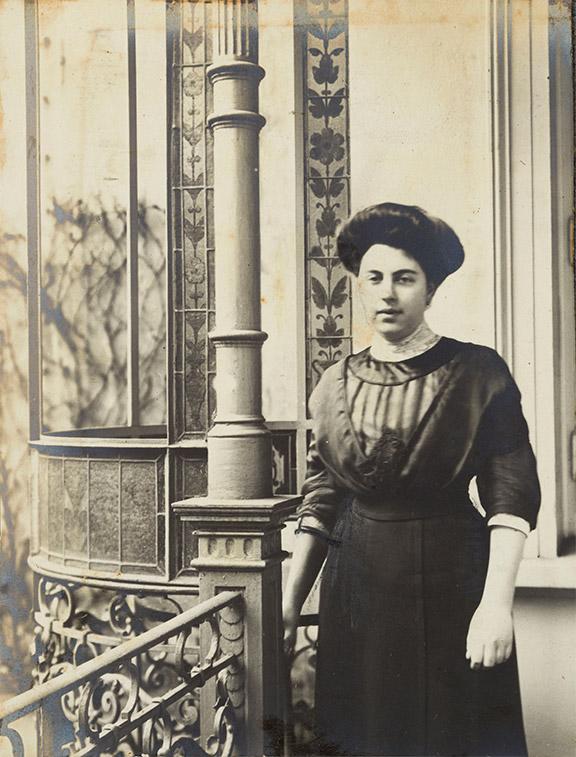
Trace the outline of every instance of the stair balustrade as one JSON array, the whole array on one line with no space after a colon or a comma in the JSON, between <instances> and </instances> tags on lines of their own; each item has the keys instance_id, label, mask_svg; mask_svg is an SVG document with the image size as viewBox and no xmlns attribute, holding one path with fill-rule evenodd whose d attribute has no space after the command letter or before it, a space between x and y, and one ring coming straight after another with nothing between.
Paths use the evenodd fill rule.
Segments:
<instances>
[{"instance_id":1,"label":"stair balustrade","mask_svg":"<svg viewBox=\"0 0 576 757\"><path fill-rule=\"evenodd\" d=\"M62 754L77 757L122 753L143 756L209 755L227 757L237 752L242 739L244 708L244 600L241 592L224 591L79 665L51 669L51 677L36 687L13 698L0 706L0 731L2 750L8 740L14 757L24 755L23 741L13 724L28 714L40 709L46 718L57 707L72 725L74 739L62 747ZM161 659L176 675L155 698L147 694L141 680L151 659ZM200 733L199 693L208 681L215 682L211 733ZM209 625L209 633L200 635L200 648L190 641L203 623Z\"/></svg>"}]
</instances>

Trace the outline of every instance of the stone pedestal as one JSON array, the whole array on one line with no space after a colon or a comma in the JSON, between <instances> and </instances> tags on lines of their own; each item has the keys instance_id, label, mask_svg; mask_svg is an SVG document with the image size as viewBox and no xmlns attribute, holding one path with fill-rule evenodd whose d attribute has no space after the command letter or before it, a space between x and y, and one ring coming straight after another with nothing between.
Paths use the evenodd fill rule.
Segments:
<instances>
[{"instance_id":1,"label":"stone pedestal","mask_svg":"<svg viewBox=\"0 0 576 757\"><path fill-rule=\"evenodd\" d=\"M191 562L191 567L198 571L200 593L199 600L203 601L224 590L240 590L244 595L242 636L236 620L221 627L223 643L231 643L230 650L242 655L242 665L237 675L232 676L230 696L240 727L240 741L243 753L250 755L277 754L282 735L284 703L283 696L286 689L286 672L283 668L281 607L281 564L285 554L281 548L281 524L294 510L298 498L271 497L259 500L218 500L214 498L194 498L173 504L183 541L196 540L197 556ZM201 705L201 733L210 733L214 687L213 682L203 687ZM204 629L201 638L201 651L205 656L210 638L210 629ZM226 628L232 629L231 638L226 640Z\"/></svg>"}]
</instances>

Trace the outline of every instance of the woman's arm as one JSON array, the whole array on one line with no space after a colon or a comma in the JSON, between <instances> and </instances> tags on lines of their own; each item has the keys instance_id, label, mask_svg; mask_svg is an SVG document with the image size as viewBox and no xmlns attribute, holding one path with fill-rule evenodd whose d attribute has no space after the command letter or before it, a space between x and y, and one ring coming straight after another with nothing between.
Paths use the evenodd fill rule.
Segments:
<instances>
[{"instance_id":1,"label":"woman's arm","mask_svg":"<svg viewBox=\"0 0 576 757\"><path fill-rule=\"evenodd\" d=\"M287 585L283 597L284 643L284 651L289 657L293 654L301 609L319 573L327 553L328 543L322 538L306 532L301 532L296 535L294 548Z\"/></svg>"},{"instance_id":2,"label":"woman's arm","mask_svg":"<svg viewBox=\"0 0 576 757\"><path fill-rule=\"evenodd\" d=\"M511 654L513 641L512 607L517 574L524 547L525 536L522 532L508 527L494 526L491 530L489 564L482 599L470 623L467 639L467 649L466 656L472 668L491 667L506 661Z\"/></svg>"}]
</instances>

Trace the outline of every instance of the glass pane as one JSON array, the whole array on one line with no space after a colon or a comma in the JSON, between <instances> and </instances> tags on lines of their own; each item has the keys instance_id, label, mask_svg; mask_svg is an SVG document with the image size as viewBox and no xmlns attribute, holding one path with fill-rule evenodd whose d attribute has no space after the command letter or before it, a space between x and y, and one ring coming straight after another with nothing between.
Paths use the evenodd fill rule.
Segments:
<instances>
[{"instance_id":1,"label":"glass pane","mask_svg":"<svg viewBox=\"0 0 576 757\"><path fill-rule=\"evenodd\" d=\"M125 3L114 0L39 3L39 125L41 170L40 193L42 336L43 368L43 424L46 431L126 424L127 389L127 321L126 260L129 154L128 105L127 18Z\"/></svg>"},{"instance_id":2,"label":"glass pane","mask_svg":"<svg viewBox=\"0 0 576 757\"><path fill-rule=\"evenodd\" d=\"M285 494L296 494L296 431L277 431L272 433L272 475L274 494L278 495Z\"/></svg>"},{"instance_id":3,"label":"glass pane","mask_svg":"<svg viewBox=\"0 0 576 757\"><path fill-rule=\"evenodd\" d=\"M119 515L120 483L119 479L120 463L116 461L97 461L91 460L89 471L89 543L91 560L98 560L119 562L120 556L120 520Z\"/></svg>"},{"instance_id":4,"label":"glass pane","mask_svg":"<svg viewBox=\"0 0 576 757\"><path fill-rule=\"evenodd\" d=\"M166 356L165 352L166 336L166 258L164 246L161 241L164 237L165 215L156 205L147 206L140 202L139 213L138 315L139 319L139 391L140 421L142 425L162 424L166 423Z\"/></svg>"},{"instance_id":5,"label":"glass pane","mask_svg":"<svg viewBox=\"0 0 576 757\"><path fill-rule=\"evenodd\" d=\"M166 175L167 169L166 150L162 146L166 144L166 5L156 0L138 0L135 5L136 21L136 84L138 227L139 278L138 282L139 310L139 351L140 423L144 425L166 424L166 225Z\"/></svg>"},{"instance_id":6,"label":"glass pane","mask_svg":"<svg viewBox=\"0 0 576 757\"><path fill-rule=\"evenodd\" d=\"M64 460L64 521L66 525L64 532L64 542L66 556L79 557L86 557L87 553L88 519L88 462L84 460Z\"/></svg>"},{"instance_id":7,"label":"glass pane","mask_svg":"<svg viewBox=\"0 0 576 757\"><path fill-rule=\"evenodd\" d=\"M125 563L141 563L156 564L156 552L157 472L156 463L152 461L148 462L124 461L121 465L121 495L122 545L121 559Z\"/></svg>"},{"instance_id":8,"label":"glass pane","mask_svg":"<svg viewBox=\"0 0 576 757\"><path fill-rule=\"evenodd\" d=\"M49 551L54 554L63 554L64 543L63 482L63 471L61 459L56 458L48 461L48 498L47 502L49 527L48 538L48 543ZM40 503L45 506L46 503Z\"/></svg>"}]
</instances>

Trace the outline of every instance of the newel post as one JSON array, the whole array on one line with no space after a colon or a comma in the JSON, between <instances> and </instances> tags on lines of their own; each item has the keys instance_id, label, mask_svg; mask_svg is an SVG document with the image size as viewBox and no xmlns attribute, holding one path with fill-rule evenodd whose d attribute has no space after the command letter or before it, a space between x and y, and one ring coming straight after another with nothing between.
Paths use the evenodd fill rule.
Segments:
<instances>
[{"instance_id":1,"label":"newel post","mask_svg":"<svg viewBox=\"0 0 576 757\"><path fill-rule=\"evenodd\" d=\"M282 715L281 594L281 531L284 521L294 510L299 498L272 496L271 438L262 415L261 388L261 347L267 336L260 327L259 133L265 122L259 113L258 88L265 71L258 65L258 29L256 0L217 0L214 4L214 62L207 72L213 86L214 110L208 121L214 136L214 183L216 328L209 334L216 348L216 376L217 412L208 435L208 495L172 504L181 544L196 544L194 555L188 565L179 565L181 572L198 571L201 602L224 589L242 590L245 599L243 642L225 635L238 636L238 624L222 627L223 642L243 651L243 677L235 676L229 695L241 727L241 750L248 755L272 754ZM210 735L214 700L214 684L203 686L201 704L201 731ZM201 637L201 646L207 641L207 635Z\"/></svg>"}]
</instances>

